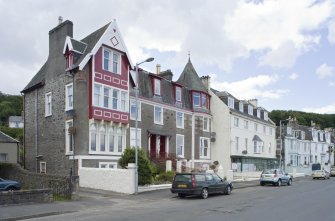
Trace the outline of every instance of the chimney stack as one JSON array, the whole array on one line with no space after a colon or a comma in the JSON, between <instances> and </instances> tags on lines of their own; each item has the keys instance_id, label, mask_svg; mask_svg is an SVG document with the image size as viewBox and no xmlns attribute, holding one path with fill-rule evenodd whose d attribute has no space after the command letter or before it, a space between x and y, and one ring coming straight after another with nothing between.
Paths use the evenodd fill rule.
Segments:
<instances>
[{"instance_id":1,"label":"chimney stack","mask_svg":"<svg viewBox=\"0 0 335 221\"><path fill-rule=\"evenodd\" d=\"M63 22L63 18L60 16L57 20L61 23L56 26L56 27L49 31L49 58L51 59L59 56L64 57L62 53L66 37L66 36L73 37L73 24L71 21L67 20Z\"/></svg>"},{"instance_id":2,"label":"chimney stack","mask_svg":"<svg viewBox=\"0 0 335 221\"><path fill-rule=\"evenodd\" d=\"M251 99L249 100L248 100L253 106L258 107L258 99Z\"/></svg>"},{"instance_id":3,"label":"chimney stack","mask_svg":"<svg viewBox=\"0 0 335 221\"><path fill-rule=\"evenodd\" d=\"M208 91L209 89L210 91L210 76L203 76L200 78L202 82Z\"/></svg>"},{"instance_id":4,"label":"chimney stack","mask_svg":"<svg viewBox=\"0 0 335 221\"><path fill-rule=\"evenodd\" d=\"M161 70L160 72L161 66L162 65L158 64L156 66L156 73L157 75L160 74Z\"/></svg>"}]
</instances>

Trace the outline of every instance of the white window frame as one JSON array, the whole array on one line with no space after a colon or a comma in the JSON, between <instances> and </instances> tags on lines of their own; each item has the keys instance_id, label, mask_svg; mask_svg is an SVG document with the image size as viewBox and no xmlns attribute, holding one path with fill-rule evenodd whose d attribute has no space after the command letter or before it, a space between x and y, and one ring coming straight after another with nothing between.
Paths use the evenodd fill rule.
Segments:
<instances>
[{"instance_id":1,"label":"white window frame","mask_svg":"<svg viewBox=\"0 0 335 221\"><path fill-rule=\"evenodd\" d=\"M128 112L129 107L128 106L129 102L127 101L129 100L128 96L128 92L125 91L121 91L120 94L121 98L120 99L120 110L124 112Z\"/></svg>"},{"instance_id":2,"label":"white window frame","mask_svg":"<svg viewBox=\"0 0 335 221\"><path fill-rule=\"evenodd\" d=\"M131 127L130 130L130 147L135 147L136 143L136 128ZM142 148L141 147L141 128L137 128L137 135L138 149Z\"/></svg>"},{"instance_id":3,"label":"white window frame","mask_svg":"<svg viewBox=\"0 0 335 221\"><path fill-rule=\"evenodd\" d=\"M161 80L156 78L154 78L154 95L161 96Z\"/></svg>"},{"instance_id":4,"label":"white window frame","mask_svg":"<svg viewBox=\"0 0 335 221\"><path fill-rule=\"evenodd\" d=\"M268 121L269 117L268 119L268 112L264 111L264 120L267 121Z\"/></svg>"},{"instance_id":5,"label":"white window frame","mask_svg":"<svg viewBox=\"0 0 335 221\"><path fill-rule=\"evenodd\" d=\"M184 113L176 111L176 128L184 129ZM178 115L181 115L181 121L180 124L181 122L180 126L178 123L178 119L179 119Z\"/></svg>"},{"instance_id":6,"label":"white window frame","mask_svg":"<svg viewBox=\"0 0 335 221\"><path fill-rule=\"evenodd\" d=\"M136 111L136 100L130 100L130 119L132 120L136 120L136 112L135 114L133 111L132 106L134 106L135 107L135 111ZM138 106L138 117L137 117L138 119L137 120L140 121L141 121L141 102L138 101L137 104L138 102L137 108Z\"/></svg>"},{"instance_id":7,"label":"white window frame","mask_svg":"<svg viewBox=\"0 0 335 221\"><path fill-rule=\"evenodd\" d=\"M74 109L73 108L73 98L74 100L73 91L73 83L70 83L65 86L65 109L66 111Z\"/></svg>"},{"instance_id":8,"label":"white window frame","mask_svg":"<svg viewBox=\"0 0 335 221\"><path fill-rule=\"evenodd\" d=\"M163 125L163 107L159 106L154 106L154 123L157 124ZM156 109L159 108L161 109L160 116L160 120L159 122L156 118Z\"/></svg>"},{"instance_id":9,"label":"white window frame","mask_svg":"<svg viewBox=\"0 0 335 221\"><path fill-rule=\"evenodd\" d=\"M203 119L203 131L208 132L209 132L210 124L210 118L204 116ZM207 119L206 123L205 120L205 119Z\"/></svg>"},{"instance_id":10,"label":"white window frame","mask_svg":"<svg viewBox=\"0 0 335 221\"><path fill-rule=\"evenodd\" d=\"M260 118L261 116L261 110L259 109L257 109L257 117Z\"/></svg>"},{"instance_id":11,"label":"white window frame","mask_svg":"<svg viewBox=\"0 0 335 221\"><path fill-rule=\"evenodd\" d=\"M113 88L112 91L112 109L115 110L119 110L120 108L120 97L121 91L115 88ZM116 96L114 96L114 92L116 92ZM114 101L115 99L116 101L116 103ZM116 106L115 108L115 103L116 105Z\"/></svg>"},{"instance_id":12,"label":"white window frame","mask_svg":"<svg viewBox=\"0 0 335 221\"><path fill-rule=\"evenodd\" d=\"M244 129L248 129L248 121L246 120L244 120Z\"/></svg>"},{"instance_id":13,"label":"white window frame","mask_svg":"<svg viewBox=\"0 0 335 221\"><path fill-rule=\"evenodd\" d=\"M93 87L93 105L96 107L102 107L102 90L103 86L101 84L97 84L95 83ZM96 88L99 88L99 92L97 94Z\"/></svg>"},{"instance_id":14,"label":"white window frame","mask_svg":"<svg viewBox=\"0 0 335 221\"><path fill-rule=\"evenodd\" d=\"M65 145L66 149L65 154L68 155L73 154L74 137L72 133L71 134L69 130L70 128L70 124L71 122L71 127L73 127L73 120L67 120L69 121L65 121ZM71 143L70 142L70 136L72 140L72 148L70 148Z\"/></svg>"},{"instance_id":15,"label":"white window frame","mask_svg":"<svg viewBox=\"0 0 335 221\"><path fill-rule=\"evenodd\" d=\"M228 107L234 109L234 98L228 97Z\"/></svg>"},{"instance_id":16,"label":"white window frame","mask_svg":"<svg viewBox=\"0 0 335 221\"><path fill-rule=\"evenodd\" d=\"M258 124L256 123L254 123L254 128L256 133L258 130Z\"/></svg>"},{"instance_id":17,"label":"white window frame","mask_svg":"<svg viewBox=\"0 0 335 221\"><path fill-rule=\"evenodd\" d=\"M177 85L175 89L176 91L175 90L176 96L176 101L181 102L182 92L181 87L177 87Z\"/></svg>"},{"instance_id":18,"label":"white window frame","mask_svg":"<svg viewBox=\"0 0 335 221\"><path fill-rule=\"evenodd\" d=\"M98 148L98 124L96 123L91 123L89 126L89 152L93 152L93 153L97 152ZM95 134L95 150L92 150L92 132L96 133ZM92 127L96 128L93 131Z\"/></svg>"},{"instance_id":19,"label":"white window frame","mask_svg":"<svg viewBox=\"0 0 335 221\"><path fill-rule=\"evenodd\" d=\"M253 107L250 105L248 105L248 113L249 115L253 115Z\"/></svg>"},{"instance_id":20,"label":"white window frame","mask_svg":"<svg viewBox=\"0 0 335 221\"><path fill-rule=\"evenodd\" d=\"M8 158L8 154L6 153L0 153L0 156L4 156L2 157L0 157L0 162L6 162Z\"/></svg>"},{"instance_id":21,"label":"white window frame","mask_svg":"<svg viewBox=\"0 0 335 221\"><path fill-rule=\"evenodd\" d=\"M52 92L49 92L45 94L45 117L51 116L52 114Z\"/></svg>"},{"instance_id":22,"label":"white window frame","mask_svg":"<svg viewBox=\"0 0 335 221\"><path fill-rule=\"evenodd\" d=\"M99 162L99 168L102 169L117 169L117 163L115 162ZM104 165L106 165L106 167L101 167ZM114 166L112 168L109 166Z\"/></svg>"},{"instance_id":23,"label":"white window frame","mask_svg":"<svg viewBox=\"0 0 335 221\"><path fill-rule=\"evenodd\" d=\"M234 125L235 127L239 127L239 118L238 117L234 117Z\"/></svg>"},{"instance_id":24,"label":"white window frame","mask_svg":"<svg viewBox=\"0 0 335 221\"><path fill-rule=\"evenodd\" d=\"M239 137L236 136L235 139L235 148L237 154L239 151Z\"/></svg>"},{"instance_id":25,"label":"white window frame","mask_svg":"<svg viewBox=\"0 0 335 221\"><path fill-rule=\"evenodd\" d=\"M240 112L244 112L243 103L241 102L239 102L239 110Z\"/></svg>"},{"instance_id":26,"label":"white window frame","mask_svg":"<svg viewBox=\"0 0 335 221\"><path fill-rule=\"evenodd\" d=\"M211 154L210 143L210 138L204 137L200 137L199 150L199 158L202 159L210 159ZM205 150L204 143L205 145L205 140L206 140L208 145L207 148L207 153L206 157L204 154Z\"/></svg>"},{"instance_id":27,"label":"white window frame","mask_svg":"<svg viewBox=\"0 0 335 221\"><path fill-rule=\"evenodd\" d=\"M121 54L111 49L104 47L103 46L102 55L102 69L109 72L116 74L121 75ZM106 70L105 67L105 52L106 50L109 54L108 63L108 67ZM115 61L117 64L116 68L117 68L116 72L114 72L113 67L114 69L114 65ZM114 55L118 56L117 57L117 61L114 60Z\"/></svg>"},{"instance_id":28,"label":"white window frame","mask_svg":"<svg viewBox=\"0 0 335 221\"><path fill-rule=\"evenodd\" d=\"M42 173L46 174L47 173L46 166L46 162L44 161L40 161L40 165L39 170L40 168L40 173Z\"/></svg>"},{"instance_id":29,"label":"white window frame","mask_svg":"<svg viewBox=\"0 0 335 221\"><path fill-rule=\"evenodd\" d=\"M104 86L103 89L103 102L102 106L105 108L111 109L110 108L111 104L110 100L111 92L111 88L109 87ZM108 92L106 95L105 90L109 91ZM107 97L107 101L106 103L106 99Z\"/></svg>"},{"instance_id":30,"label":"white window frame","mask_svg":"<svg viewBox=\"0 0 335 221\"><path fill-rule=\"evenodd\" d=\"M193 92L192 94L193 102L193 106L196 107L200 107L201 103L201 93L199 92ZM195 103L195 99L193 98L198 97L199 103Z\"/></svg>"},{"instance_id":31,"label":"white window frame","mask_svg":"<svg viewBox=\"0 0 335 221\"><path fill-rule=\"evenodd\" d=\"M185 145L184 135L180 134L176 134L176 153L177 157L182 158L184 158L184 153L185 147L184 143ZM178 137L182 138L182 142L181 149L182 154L178 154L178 145L177 147L178 143Z\"/></svg>"}]
</instances>

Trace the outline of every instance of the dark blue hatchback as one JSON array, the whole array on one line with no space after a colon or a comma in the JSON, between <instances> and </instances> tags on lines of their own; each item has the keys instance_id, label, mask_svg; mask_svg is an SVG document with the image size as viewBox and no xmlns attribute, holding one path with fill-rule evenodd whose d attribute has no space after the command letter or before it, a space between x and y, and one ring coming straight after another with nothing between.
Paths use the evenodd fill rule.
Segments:
<instances>
[{"instance_id":1,"label":"dark blue hatchback","mask_svg":"<svg viewBox=\"0 0 335 221\"><path fill-rule=\"evenodd\" d=\"M19 182L11 180L7 180L0 178L0 191L7 191L20 190L21 188L21 184Z\"/></svg>"}]
</instances>

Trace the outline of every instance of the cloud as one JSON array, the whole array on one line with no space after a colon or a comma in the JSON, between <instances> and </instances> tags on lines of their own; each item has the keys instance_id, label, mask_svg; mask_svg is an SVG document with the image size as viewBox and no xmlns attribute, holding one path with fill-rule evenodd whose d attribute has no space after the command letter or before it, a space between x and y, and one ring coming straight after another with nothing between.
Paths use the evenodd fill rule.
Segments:
<instances>
[{"instance_id":1,"label":"cloud","mask_svg":"<svg viewBox=\"0 0 335 221\"><path fill-rule=\"evenodd\" d=\"M237 98L242 100L247 99L251 99L255 98L267 100L268 99L278 99L280 98L290 91L286 89L268 89L272 84L276 83L278 79L277 75L272 76L270 75L259 75L252 77L239 81L229 83L227 82L221 82L216 79L216 75L211 75L212 88L221 91L226 91L230 93Z\"/></svg>"},{"instance_id":2,"label":"cloud","mask_svg":"<svg viewBox=\"0 0 335 221\"><path fill-rule=\"evenodd\" d=\"M303 111L306 112L310 112L324 114L335 114L335 103L331 104L330 104L323 107L319 107L315 108L311 107L303 108Z\"/></svg>"},{"instance_id":3,"label":"cloud","mask_svg":"<svg viewBox=\"0 0 335 221\"><path fill-rule=\"evenodd\" d=\"M295 80L300 76L298 74L294 73L292 73L289 77L289 79L294 80Z\"/></svg>"},{"instance_id":4,"label":"cloud","mask_svg":"<svg viewBox=\"0 0 335 221\"><path fill-rule=\"evenodd\" d=\"M330 22L328 26L328 33L327 38L329 42L333 45L335 44L335 20L334 20Z\"/></svg>"},{"instance_id":5,"label":"cloud","mask_svg":"<svg viewBox=\"0 0 335 221\"><path fill-rule=\"evenodd\" d=\"M332 77L335 73L334 67L330 66L328 66L328 65L324 63L325 64L320 65L316 70L316 74L320 77L319 78L323 79L328 77Z\"/></svg>"},{"instance_id":6,"label":"cloud","mask_svg":"<svg viewBox=\"0 0 335 221\"><path fill-rule=\"evenodd\" d=\"M335 87L335 82L331 81L329 83L328 81L328 86L331 87Z\"/></svg>"},{"instance_id":7,"label":"cloud","mask_svg":"<svg viewBox=\"0 0 335 221\"><path fill-rule=\"evenodd\" d=\"M295 62L297 56L307 51L315 45L319 43L320 36L315 31L332 16L332 11L334 8L334 2L330 1L323 1L315 2L315 0L303 0L290 1L290 4L287 4L282 1L274 0L269 0L260 2L250 1L240 1L236 9L231 14L226 17L223 29L231 41L241 45L249 51L257 51L261 53L260 65L270 65L276 67L291 67ZM275 60L278 58L283 58L282 61ZM286 59L285 55L290 55ZM288 54L293 51L292 55Z\"/></svg>"}]
</instances>

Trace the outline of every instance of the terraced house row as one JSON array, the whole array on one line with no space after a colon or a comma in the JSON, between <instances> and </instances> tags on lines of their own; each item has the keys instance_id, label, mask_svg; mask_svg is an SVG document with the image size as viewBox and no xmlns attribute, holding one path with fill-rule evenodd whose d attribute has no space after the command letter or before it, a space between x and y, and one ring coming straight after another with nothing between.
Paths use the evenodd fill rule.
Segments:
<instances>
[{"instance_id":1,"label":"terraced house row","mask_svg":"<svg viewBox=\"0 0 335 221\"><path fill-rule=\"evenodd\" d=\"M251 172L279 166L276 156L276 125L269 119L267 110L258 106L257 100L239 100L227 92L221 92L211 88L209 76L199 76L189 58L177 81L173 81L173 73L169 70L161 71L158 64L154 74L140 69L137 75L124 41L115 20L80 40L73 38L73 23L67 20L59 22L58 26L49 32L49 55L46 62L22 91L24 95L24 124L25 168L38 172L66 175L71 171L76 174L79 167L106 168L119 168L117 162L126 147L137 145L145 150L151 160L164 165L166 159L174 160L174 170L183 165L191 169L206 170L216 160L225 172L232 169L238 172ZM135 88L139 88L137 100L135 94Z\"/></svg>"}]
</instances>

